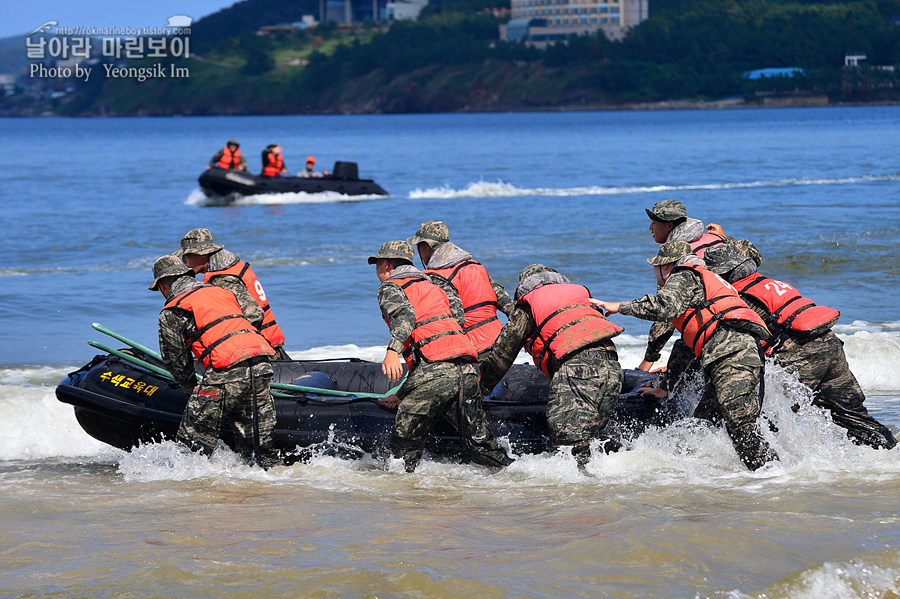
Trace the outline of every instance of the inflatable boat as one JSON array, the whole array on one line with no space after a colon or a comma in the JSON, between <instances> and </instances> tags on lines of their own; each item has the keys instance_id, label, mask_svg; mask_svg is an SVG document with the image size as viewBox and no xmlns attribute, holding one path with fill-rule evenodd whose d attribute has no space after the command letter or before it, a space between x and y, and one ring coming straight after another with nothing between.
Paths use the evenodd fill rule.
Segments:
<instances>
[{"instance_id":1,"label":"inflatable boat","mask_svg":"<svg viewBox=\"0 0 900 599\"><path fill-rule=\"evenodd\" d=\"M349 359L309 361L274 361L273 386L277 415L275 445L285 455L309 447L344 448L350 454L368 452L377 454L386 449L396 411L382 406L377 399L391 391L391 385L381 370L381 363ZM144 443L174 438L186 404L186 397L180 387L169 378L153 371L162 365L152 356L143 355L132 348L93 357L92 361L71 373L55 388L58 401L73 405L77 421L89 435L107 444L127 450ZM516 364L484 401L489 426L496 437L506 437L516 453L538 453L547 449L548 435L545 414L549 380L532 365ZM657 376L646 372L625 370L625 382L613 421L608 428L615 437L637 432L657 418L660 412L658 404L634 392L642 383ZM428 449L438 455L461 456L461 447L450 419L438 423L430 436ZM148 368L137 364L146 361ZM230 445L231 438L222 439Z\"/></svg>"},{"instance_id":2,"label":"inflatable boat","mask_svg":"<svg viewBox=\"0 0 900 599\"><path fill-rule=\"evenodd\" d=\"M387 192L371 179L359 179L357 163L337 161L330 175L319 178L307 178L283 176L277 177L266 177L243 171L213 167L201 174L198 181L206 196L212 198L229 198L260 194L295 193L299 192L310 193L333 192L350 196L368 195L387 196Z\"/></svg>"}]
</instances>

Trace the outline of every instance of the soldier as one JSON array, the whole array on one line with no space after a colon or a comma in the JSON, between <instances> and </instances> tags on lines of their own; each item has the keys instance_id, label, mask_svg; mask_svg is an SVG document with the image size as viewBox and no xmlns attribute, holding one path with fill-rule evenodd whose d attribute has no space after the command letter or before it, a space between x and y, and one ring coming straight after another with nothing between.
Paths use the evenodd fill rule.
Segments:
<instances>
[{"instance_id":1,"label":"soldier","mask_svg":"<svg viewBox=\"0 0 900 599\"><path fill-rule=\"evenodd\" d=\"M483 361L503 326L497 316L498 309L508 316L514 308L514 303L504 288L489 276L484 266L473 259L472 255L450 241L448 228L442 221L432 220L421 224L415 235L407 241L415 246L425 268L424 272L431 275L432 281L450 297L458 295L462 303L465 316L464 330L478 352L479 361Z\"/></svg>"},{"instance_id":2,"label":"soldier","mask_svg":"<svg viewBox=\"0 0 900 599\"><path fill-rule=\"evenodd\" d=\"M382 245L378 253L368 258L368 264L376 264L376 273L381 283L378 289L378 302L391 333L382 369L391 381L398 381L404 373L399 354L405 358L408 369L407 377L397 394L380 401L386 407L398 407L390 445L393 455L404 460L407 472L413 472L422 456L427 436L437 419L450 408L456 412L457 429L474 463L499 468L512 462L496 441L487 426L481 397L478 391L478 375L475 367L477 353L453 315L447 296L422 273L414 267L412 246L407 241L389 241Z\"/></svg>"},{"instance_id":3,"label":"soldier","mask_svg":"<svg viewBox=\"0 0 900 599\"><path fill-rule=\"evenodd\" d=\"M570 283L569 279L555 270L540 264L532 264L521 272L515 294L516 306L494 343L491 353L482 363L481 393L487 397L506 373L523 346L532 355L535 364L550 380L547 408L547 419L553 448L571 444L571 451L580 466L584 466L590 458L590 440L600 439L605 452L616 451L620 445L602 433L615 407L623 382L623 375L612 338L624 330L606 319L590 302L590 292L583 286Z\"/></svg>"},{"instance_id":4,"label":"soldier","mask_svg":"<svg viewBox=\"0 0 900 599\"><path fill-rule=\"evenodd\" d=\"M205 282L230 290L234 293L244 312L245 317L258 328L276 352L276 358L280 360L291 360L284 348L285 337L280 327L275 320L265 292L258 278L247 263L242 261L239 256L225 249L223 245L214 242L212 233L206 228L195 228L185 234L181 240L181 246L176 255L180 255L185 264L197 273L203 273Z\"/></svg>"},{"instance_id":5,"label":"soldier","mask_svg":"<svg viewBox=\"0 0 900 599\"><path fill-rule=\"evenodd\" d=\"M757 265L751 260L738 254L728 245L710 249L706 255L707 267L733 285L744 299L765 321L772 335L764 340L767 355L774 355L775 361L791 372L796 372L801 382L814 392L813 405L830 410L835 423L847 430L847 434L855 443L890 449L897 444L890 430L869 415L864 405L865 395L848 366L842 343L831 329L841 314L836 310L815 304L787 283L769 278L757 272Z\"/></svg>"},{"instance_id":6,"label":"soldier","mask_svg":"<svg viewBox=\"0 0 900 599\"><path fill-rule=\"evenodd\" d=\"M647 260L655 269L660 288L657 295L649 295L627 302L606 302L593 300L610 314L620 313L658 322L669 321L682 333L682 339L700 361L707 388L703 402L724 418L726 427L739 456L748 468L753 470L778 457L757 430L757 421L761 412L761 395L756 390L763 372L758 340L769 337L769 332L761 318L740 299L736 291L719 277L704 267L702 260L691 254L691 247L684 241L670 241L662 245L657 255ZM670 358L667 379L675 375Z\"/></svg>"},{"instance_id":7,"label":"soldier","mask_svg":"<svg viewBox=\"0 0 900 599\"><path fill-rule=\"evenodd\" d=\"M186 408L177 433L177 440L191 448L209 455L213 452L225 420L230 422L234 435L235 449L246 459L266 468L278 463L272 436L275 425L275 409L270 387L273 371L268 358L275 353L265 339L243 316L235 296L227 290L197 281L193 272L175 255L167 255L158 259L153 266L153 281L148 289L160 291L167 301L159 316L159 344L163 362L188 397ZM200 382L196 380L192 351L206 370Z\"/></svg>"},{"instance_id":8,"label":"soldier","mask_svg":"<svg viewBox=\"0 0 900 599\"><path fill-rule=\"evenodd\" d=\"M749 240L740 240L726 236L719 225L713 223L705 228L701 220L688 217L684 204L676 200L664 200L656 203L651 209L645 209L651 220L649 229L655 241L660 244L670 241L684 241L688 243L695 254L702 259L707 249L728 243L737 249L738 253L752 258L757 265L761 264L761 255L756 247ZM675 331L670 323L654 323L651 327L645 356L638 369L648 371L652 368L654 363L660 359L662 349ZM673 351L683 350L683 346L676 346Z\"/></svg>"},{"instance_id":9,"label":"soldier","mask_svg":"<svg viewBox=\"0 0 900 599\"><path fill-rule=\"evenodd\" d=\"M239 148L239 144L236 140L232 139L227 142L225 146L216 153L211 159L207 167L208 170L214 167L246 171L247 169L247 160L242 154Z\"/></svg>"}]
</instances>

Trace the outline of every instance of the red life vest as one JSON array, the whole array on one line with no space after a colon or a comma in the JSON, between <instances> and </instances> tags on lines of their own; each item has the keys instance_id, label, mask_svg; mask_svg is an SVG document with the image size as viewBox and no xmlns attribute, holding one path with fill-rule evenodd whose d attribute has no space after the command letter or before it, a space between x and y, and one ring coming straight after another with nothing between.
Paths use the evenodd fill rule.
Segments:
<instances>
[{"instance_id":1,"label":"red life vest","mask_svg":"<svg viewBox=\"0 0 900 599\"><path fill-rule=\"evenodd\" d=\"M711 247L724 244L725 242L720 236L709 233L705 233L695 241L689 243L690 246L694 254L701 258L703 258L705 251Z\"/></svg>"},{"instance_id":2,"label":"red life vest","mask_svg":"<svg viewBox=\"0 0 900 599\"><path fill-rule=\"evenodd\" d=\"M482 352L490 348L502 329L502 325L497 316L497 297L485 267L475 260L469 259L445 268L424 270L425 273L436 274L448 280L459 293L465 314L465 324L463 329L478 352Z\"/></svg>"},{"instance_id":3,"label":"red life vest","mask_svg":"<svg viewBox=\"0 0 900 599\"><path fill-rule=\"evenodd\" d=\"M178 308L192 312L200 337L185 339L195 356L203 363L204 367L225 368L250 357L274 355L274 351L261 334L243 317L241 309L233 293L225 289L213 286L204 285L183 293L168 301L164 309Z\"/></svg>"},{"instance_id":4,"label":"red life vest","mask_svg":"<svg viewBox=\"0 0 900 599\"><path fill-rule=\"evenodd\" d=\"M609 339L621 333L624 329L604 318L601 312L591 304L589 291L584 286L567 283L553 283L540 286L521 297L519 301L528 305L537 327L537 332L525 342L525 348L532 356L535 364L547 377L552 377L556 367L551 368L551 358L557 364L563 361L578 350L603 340Z\"/></svg>"},{"instance_id":5,"label":"red life vest","mask_svg":"<svg viewBox=\"0 0 900 599\"><path fill-rule=\"evenodd\" d=\"M223 154L216 165L220 168L227 169L237 169L241 163L241 150L238 148L232 153L228 145L223 148Z\"/></svg>"},{"instance_id":6,"label":"red life vest","mask_svg":"<svg viewBox=\"0 0 900 599\"><path fill-rule=\"evenodd\" d=\"M213 277L220 275L233 275L239 277L244 283L251 296L256 300L263 312L264 316L260 331L272 347L276 347L285 344L285 337L282 330L275 320L267 300L267 297L261 284L254 272L247 263L240 260L226 270L207 272L204 276L204 282L210 283Z\"/></svg>"},{"instance_id":7,"label":"red life vest","mask_svg":"<svg viewBox=\"0 0 900 599\"><path fill-rule=\"evenodd\" d=\"M773 333L779 331L810 334L823 332L833 326L840 316L840 312L829 307L816 305L812 300L804 297L792 286L787 283L769 278L757 273L733 283L740 294L751 297L769 312L769 317L766 319Z\"/></svg>"},{"instance_id":8,"label":"red life vest","mask_svg":"<svg viewBox=\"0 0 900 599\"><path fill-rule=\"evenodd\" d=\"M704 289L705 299L700 306L689 309L673 321L673 325L681 332L683 340L694 352L700 358L704 344L713 336L720 320L748 321L759 325L765 330L765 324L756 312L749 308L739 296L737 290L716 274L696 264L685 264L676 267L673 271L688 269L700 275Z\"/></svg>"},{"instance_id":9,"label":"red life vest","mask_svg":"<svg viewBox=\"0 0 900 599\"><path fill-rule=\"evenodd\" d=\"M262 173L263 176L275 177L280 176L284 166L283 156L279 153L269 151L265 153L266 161Z\"/></svg>"},{"instance_id":10,"label":"red life vest","mask_svg":"<svg viewBox=\"0 0 900 599\"><path fill-rule=\"evenodd\" d=\"M414 368L419 357L429 362L438 362L466 356L477 361L477 352L451 313L449 302L444 291L426 279L415 277L406 277L389 280L401 288L414 308L416 319L415 327L411 335L404 344L403 355L410 370Z\"/></svg>"}]
</instances>

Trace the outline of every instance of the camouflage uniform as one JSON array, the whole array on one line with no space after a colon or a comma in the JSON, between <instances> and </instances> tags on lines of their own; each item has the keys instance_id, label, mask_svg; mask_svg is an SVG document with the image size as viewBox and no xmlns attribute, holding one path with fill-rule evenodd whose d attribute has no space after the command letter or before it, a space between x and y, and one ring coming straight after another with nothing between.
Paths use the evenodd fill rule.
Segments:
<instances>
[{"instance_id":1,"label":"camouflage uniform","mask_svg":"<svg viewBox=\"0 0 900 599\"><path fill-rule=\"evenodd\" d=\"M797 334L788 336L779 344L775 345L774 355L776 362L788 371L797 374L801 382L814 392L813 405L830 410L834 423L846 429L849 437L857 444L866 444L876 448L893 448L897 442L889 429L869 415L864 405L865 395L848 365L841 341L829 327L823 331L813 331L807 336ZM756 273L757 269L753 262L726 248L707 251L711 270L733 283ZM779 328L766 307L750 296L742 295L749 306L758 313L774 332Z\"/></svg>"},{"instance_id":2,"label":"camouflage uniform","mask_svg":"<svg viewBox=\"0 0 900 599\"><path fill-rule=\"evenodd\" d=\"M616 404L623 385L623 376L615 345L610 338L583 349L559 364L551 361L551 376L546 415L551 436L550 442L553 448L565 445L573 445L572 452L579 464L585 464L590 458L589 442L599 438L608 452L618 449L618 443L601 433L608 423ZM528 338L537 333L537 325L526 303L519 303L512 312L494 344L489 355L481 364L481 395L488 396L509 369ZM552 269L539 265L534 265L523 270L516 298L524 296L521 282L533 276L546 276L556 282L569 282L566 278Z\"/></svg>"},{"instance_id":3,"label":"camouflage uniform","mask_svg":"<svg viewBox=\"0 0 900 599\"><path fill-rule=\"evenodd\" d=\"M413 472L421 458L428 434L438 419L449 412L449 420L461 438L473 462L490 467L504 467L512 461L495 440L487 425L481 396L478 392L478 376L475 364L462 357L457 359L435 362L420 360L408 374L397 395L401 402L397 410L390 445L393 455L404 460L408 472ZM416 314L413 306L402 289L390 280L417 276L430 281L427 276L409 264L397 266L390 278L379 286L377 295L382 314L389 326L391 337L387 347L402 356L405 343L416 327ZM464 320L461 303L457 302L452 311L457 322ZM403 245L404 253L408 247L411 262L413 249L405 242L389 242ZM381 251L369 259L384 257Z\"/></svg>"},{"instance_id":4,"label":"camouflage uniform","mask_svg":"<svg viewBox=\"0 0 900 599\"><path fill-rule=\"evenodd\" d=\"M666 241L681 241L692 243L701 237L706 231L704 223L700 220L688 217L684 204L676 200L664 200L656 203L651 209L644 209L652 219L666 221L673 221L684 218L684 222L679 224L670 232ZM662 350L674 333L675 329L670 322L655 322L650 328L647 348L645 352L644 360L648 362L655 362L660 359ZM739 240L727 235L724 239L725 243L731 245L741 255L752 259L758 266L762 260L761 254L754 244L748 240Z\"/></svg>"},{"instance_id":5,"label":"camouflage uniform","mask_svg":"<svg viewBox=\"0 0 900 599\"><path fill-rule=\"evenodd\" d=\"M258 329L262 327L265 315L261 306L248 290L244 281L238 276L230 274L215 274L229 268L240 260L240 256L226 249L220 244L214 242L212 234L208 229L196 228L184 235L181 241L181 246L176 255L191 253L208 256L207 272L210 276L209 283L232 291L241 307L246 319ZM275 359L284 360L291 360L282 343L272 348L276 351Z\"/></svg>"},{"instance_id":6,"label":"camouflage uniform","mask_svg":"<svg viewBox=\"0 0 900 599\"><path fill-rule=\"evenodd\" d=\"M159 344L163 362L188 397L186 409L178 430L177 439L192 449L212 454L226 419L231 426L234 434L235 450L245 458L267 467L277 462L273 441L273 434L276 418L274 400L270 391L270 382L274 373L267 356L255 356L225 368L207 367L199 383L196 378L193 354L185 340L199 335L192 313L181 309L163 309L159 316ZM181 276L173 282L168 300L205 284L189 276ZM254 403L257 414L254 428ZM253 441L258 429L258 444Z\"/></svg>"},{"instance_id":7,"label":"camouflage uniform","mask_svg":"<svg viewBox=\"0 0 900 599\"><path fill-rule=\"evenodd\" d=\"M426 269L439 269L448 268L467 260L473 259L473 255L449 241L449 230L445 223L435 220L423 222L414 236L407 240L414 247L421 242L427 243L434 251L428 263L424 265ZM503 286L489 276L490 283L497 298L497 309L508 317L515 307L515 303ZM456 298L460 298L459 292L452 282L436 274L430 274L432 282L440 287L452 301ZM487 356L490 350L485 350L479 353L479 362L483 361Z\"/></svg>"},{"instance_id":8,"label":"camouflage uniform","mask_svg":"<svg viewBox=\"0 0 900 599\"><path fill-rule=\"evenodd\" d=\"M710 387L699 407L700 415L719 413L724 419L726 428L741 459L752 470L778 457L760 434L756 427L761 411L760 397L756 390L761 378L762 364L759 353L758 338L769 333L763 327L740 322L720 321L715 334L704 344L699 363L706 382ZM620 304L619 313L649 320L670 322L706 300L703 284L693 271L680 270L672 273L656 296L648 295ZM674 252L686 256L690 249L684 241L663 243L658 258L651 259L651 264L667 264L673 261L668 253ZM680 374L674 364L669 379L674 380Z\"/></svg>"}]
</instances>

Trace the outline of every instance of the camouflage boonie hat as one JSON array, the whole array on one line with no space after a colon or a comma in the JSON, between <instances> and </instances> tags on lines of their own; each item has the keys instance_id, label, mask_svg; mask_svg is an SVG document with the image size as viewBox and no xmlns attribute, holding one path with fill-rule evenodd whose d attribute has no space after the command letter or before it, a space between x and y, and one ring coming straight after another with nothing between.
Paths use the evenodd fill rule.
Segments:
<instances>
[{"instance_id":1,"label":"camouflage boonie hat","mask_svg":"<svg viewBox=\"0 0 900 599\"><path fill-rule=\"evenodd\" d=\"M188 274L194 275L194 271L187 267L180 258L174 255L164 255L156 260L153 266L153 274L154 278L148 289L154 291L158 289L160 279L171 276L176 276Z\"/></svg>"},{"instance_id":2,"label":"camouflage boonie hat","mask_svg":"<svg viewBox=\"0 0 900 599\"><path fill-rule=\"evenodd\" d=\"M407 241L399 240L394 240L383 243L378 253L368 258L368 264L375 264L378 259L401 259L409 261L412 265L414 258L413 247Z\"/></svg>"},{"instance_id":3,"label":"camouflage boonie hat","mask_svg":"<svg viewBox=\"0 0 900 599\"><path fill-rule=\"evenodd\" d=\"M675 262L692 253L692 249L688 243L683 241L671 241L665 243L661 246L657 255L647 259L648 263L655 266L665 265Z\"/></svg>"},{"instance_id":4,"label":"camouflage boonie hat","mask_svg":"<svg viewBox=\"0 0 900 599\"><path fill-rule=\"evenodd\" d=\"M414 246L421 242L425 242L432 248L439 244L449 242L449 233L448 228L442 221L436 220L431 220L422 223L418 229L415 235L408 239L408 243Z\"/></svg>"},{"instance_id":5,"label":"camouflage boonie hat","mask_svg":"<svg viewBox=\"0 0 900 599\"><path fill-rule=\"evenodd\" d=\"M703 259L708 269L717 274L722 275L736 268L752 258L739 255L733 246L729 244L720 244L707 249L704 254Z\"/></svg>"},{"instance_id":6,"label":"camouflage boonie hat","mask_svg":"<svg viewBox=\"0 0 900 599\"><path fill-rule=\"evenodd\" d=\"M240 145L236 140L232 139L229 139L226 145L228 146L233 145L237 146L239 149Z\"/></svg>"},{"instance_id":7,"label":"camouflage boonie hat","mask_svg":"<svg viewBox=\"0 0 900 599\"><path fill-rule=\"evenodd\" d=\"M202 255L207 255L218 251L224 248L223 244L214 243L212 234L208 229L202 228L195 228L184 235L181 240L181 248L173 254L180 257L187 253Z\"/></svg>"},{"instance_id":8,"label":"camouflage boonie hat","mask_svg":"<svg viewBox=\"0 0 900 599\"><path fill-rule=\"evenodd\" d=\"M670 222L687 217L686 207L680 201L674 200L663 200L658 202L650 209L644 209L652 220L663 222Z\"/></svg>"}]
</instances>

